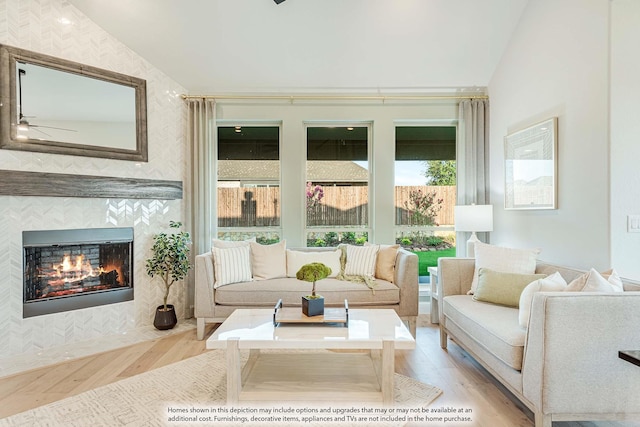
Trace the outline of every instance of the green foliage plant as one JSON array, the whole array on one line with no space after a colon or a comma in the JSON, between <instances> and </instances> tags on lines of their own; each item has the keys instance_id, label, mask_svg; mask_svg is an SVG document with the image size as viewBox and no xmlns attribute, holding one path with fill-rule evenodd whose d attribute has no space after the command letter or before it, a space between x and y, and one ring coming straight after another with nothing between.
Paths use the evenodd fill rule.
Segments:
<instances>
[{"instance_id":1,"label":"green foliage plant","mask_svg":"<svg viewBox=\"0 0 640 427\"><path fill-rule=\"evenodd\" d=\"M165 289L164 300L164 310L167 311L167 301L170 289L173 284L185 278L191 266L189 259L189 247L191 243L189 232L181 231L177 233L168 234L163 232L153 236L154 243L151 249L152 257L146 260L146 272L152 278L156 276L160 277L164 284ZM181 222L170 221L169 226L172 228L178 229L182 226Z\"/></svg>"},{"instance_id":2,"label":"green foliage plant","mask_svg":"<svg viewBox=\"0 0 640 427\"><path fill-rule=\"evenodd\" d=\"M321 238L317 238L314 243L314 246L319 247L324 247L326 246L326 242L325 240Z\"/></svg>"},{"instance_id":3,"label":"green foliage plant","mask_svg":"<svg viewBox=\"0 0 640 427\"><path fill-rule=\"evenodd\" d=\"M311 296L308 297L312 299L320 298L322 297L316 294L316 281L323 279L327 277L331 274L332 270L327 266L322 263L311 263L303 265L297 272L296 277L297 279L313 283Z\"/></svg>"},{"instance_id":4,"label":"green foliage plant","mask_svg":"<svg viewBox=\"0 0 640 427\"><path fill-rule=\"evenodd\" d=\"M426 162L426 168L425 176L428 180L428 185L437 186L451 186L456 185L456 162L452 160L432 160Z\"/></svg>"},{"instance_id":5,"label":"green foliage plant","mask_svg":"<svg viewBox=\"0 0 640 427\"><path fill-rule=\"evenodd\" d=\"M439 225L435 223L435 219L439 211L442 209L443 199L436 199L436 191L430 192L422 192L422 190L414 190L409 192L409 201L405 202L405 207L408 211L410 213L412 225Z\"/></svg>"}]
</instances>

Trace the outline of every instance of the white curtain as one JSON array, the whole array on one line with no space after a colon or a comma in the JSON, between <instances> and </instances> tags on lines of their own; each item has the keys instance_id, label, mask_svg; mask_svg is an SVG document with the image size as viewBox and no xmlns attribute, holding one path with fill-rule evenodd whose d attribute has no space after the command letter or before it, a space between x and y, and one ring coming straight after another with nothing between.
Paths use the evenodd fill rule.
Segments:
<instances>
[{"instance_id":1,"label":"white curtain","mask_svg":"<svg viewBox=\"0 0 640 427\"><path fill-rule=\"evenodd\" d=\"M216 132L216 107L215 100L201 99L187 99L187 127L186 131L188 151L187 167L186 216L185 222L186 229L190 232L193 244L191 250L192 264L196 256L210 250L213 216L212 212L213 188L213 159L212 155ZM194 296L194 269L192 268L189 276L187 293L188 307L193 306ZM189 308L188 318L193 315Z\"/></svg>"},{"instance_id":2,"label":"white curtain","mask_svg":"<svg viewBox=\"0 0 640 427\"><path fill-rule=\"evenodd\" d=\"M463 100L459 104L457 144L457 205L469 205L473 203L480 205L490 204L489 195L489 100ZM456 236L457 244L457 256L466 256L466 247L465 243L471 233L458 232ZM477 233L479 239L487 243L488 237L487 233Z\"/></svg>"}]
</instances>

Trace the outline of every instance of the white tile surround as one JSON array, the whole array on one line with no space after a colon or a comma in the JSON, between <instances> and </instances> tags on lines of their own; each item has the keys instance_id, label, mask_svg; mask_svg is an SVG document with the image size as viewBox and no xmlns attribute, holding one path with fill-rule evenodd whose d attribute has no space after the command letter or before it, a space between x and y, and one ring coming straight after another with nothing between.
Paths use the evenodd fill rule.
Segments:
<instances>
[{"instance_id":1,"label":"white tile surround","mask_svg":"<svg viewBox=\"0 0 640 427\"><path fill-rule=\"evenodd\" d=\"M184 200L84 199L80 198L28 197L0 196L0 377L14 369L23 370L30 362L32 368L41 361L69 356L70 350L75 358L92 349L99 353L118 343L130 343L132 335L149 339L155 333L151 325L156 306L162 302L162 288L148 278L144 269L144 260L148 257L152 234L167 229L169 220L183 220ZM180 96L184 89L95 24L65 0L0 0L0 43L30 50L142 78L147 81L147 105L149 162L143 163L83 157L0 150L0 169L105 176L174 180L183 180L186 171L183 135L185 108ZM134 301L26 319L22 319L22 230L33 230L102 227L134 227ZM181 318L185 310L185 291L183 284L172 290L170 300L176 307ZM19 359L25 361L20 368L15 368ZM190 326L190 322L180 322L182 328Z\"/></svg>"}]
</instances>

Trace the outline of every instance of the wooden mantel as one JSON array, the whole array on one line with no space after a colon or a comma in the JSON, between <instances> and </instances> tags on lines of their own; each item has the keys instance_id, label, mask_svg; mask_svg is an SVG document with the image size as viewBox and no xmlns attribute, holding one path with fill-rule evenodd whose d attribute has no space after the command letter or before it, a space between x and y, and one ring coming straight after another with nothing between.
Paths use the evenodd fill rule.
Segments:
<instances>
[{"instance_id":1,"label":"wooden mantel","mask_svg":"<svg viewBox=\"0 0 640 427\"><path fill-rule=\"evenodd\" d=\"M149 199L182 199L183 195L182 181L175 181L82 175L63 174L5 170L0 170L0 195L19 196L100 198Z\"/></svg>"}]
</instances>

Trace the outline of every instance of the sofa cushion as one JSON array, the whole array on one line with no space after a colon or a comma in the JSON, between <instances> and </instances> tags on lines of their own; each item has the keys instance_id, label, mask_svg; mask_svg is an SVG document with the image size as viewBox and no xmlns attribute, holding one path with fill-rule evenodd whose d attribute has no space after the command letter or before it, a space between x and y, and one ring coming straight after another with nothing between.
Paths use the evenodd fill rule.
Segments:
<instances>
[{"instance_id":1,"label":"sofa cushion","mask_svg":"<svg viewBox=\"0 0 640 427\"><path fill-rule=\"evenodd\" d=\"M514 308L476 301L469 295L454 295L443 298L443 312L446 317L446 322L452 322L476 341L479 345L516 370L521 370L522 366L523 355L526 331L520 328L518 320L518 309Z\"/></svg>"},{"instance_id":2,"label":"sofa cushion","mask_svg":"<svg viewBox=\"0 0 640 427\"><path fill-rule=\"evenodd\" d=\"M564 290L571 292L622 292L623 290L622 282L617 274L614 270L610 270L601 274L594 269L592 267L588 272L570 282Z\"/></svg>"},{"instance_id":3,"label":"sofa cushion","mask_svg":"<svg viewBox=\"0 0 640 427\"><path fill-rule=\"evenodd\" d=\"M240 283L224 286L215 291L215 303L223 305L256 306L273 306L279 299L283 299L283 304L289 306L301 306L301 297L311 292L312 283L307 282L292 278L283 278ZM329 278L316 282L316 292L325 298L325 305L343 306L344 299L347 299L350 307L358 306L399 304L400 298L400 289L394 284L381 280L376 280L377 285L375 293L364 284Z\"/></svg>"},{"instance_id":4,"label":"sofa cushion","mask_svg":"<svg viewBox=\"0 0 640 427\"><path fill-rule=\"evenodd\" d=\"M286 265L286 241L284 241L269 245L264 245L254 242L250 242L251 261L252 275L254 280L263 280L287 276Z\"/></svg>"},{"instance_id":5,"label":"sofa cushion","mask_svg":"<svg viewBox=\"0 0 640 427\"><path fill-rule=\"evenodd\" d=\"M479 273L478 284L473 296L473 300L503 305L511 307L519 307L520 296L525 288L534 281L546 277L544 274L523 274L498 272L487 268L480 268Z\"/></svg>"},{"instance_id":6,"label":"sofa cushion","mask_svg":"<svg viewBox=\"0 0 640 427\"><path fill-rule=\"evenodd\" d=\"M397 255L397 252L400 246L399 244L389 245L380 244L376 260L374 277L388 281L393 283L395 272L395 263ZM364 246L371 246L370 242L366 242Z\"/></svg>"},{"instance_id":7,"label":"sofa cushion","mask_svg":"<svg viewBox=\"0 0 640 427\"><path fill-rule=\"evenodd\" d=\"M252 280L251 279L250 249L248 245L246 246L241 246L224 248L212 247L215 275L215 281L214 288L216 288L235 283L248 281Z\"/></svg>"},{"instance_id":8,"label":"sofa cushion","mask_svg":"<svg viewBox=\"0 0 640 427\"><path fill-rule=\"evenodd\" d=\"M556 272L544 278L536 280L525 287L520 297L519 304L519 323L522 328L528 328L532 301L535 293L538 292L553 292L562 291L566 288L567 283L559 272Z\"/></svg>"},{"instance_id":9,"label":"sofa cushion","mask_svg":"<svg viewBox=\"0 0 640 427\"><path fill-rule=\"evenodd\" d=\"M350 245L346 245L346 262L344 274L350 276L355 276L374 277L377 255L379 249L379 245L360 246Z\"/></svg>"},{"instance_id":10,"label":"sofa cushion","mask_svg":"<svg viewBox=\"0 0 640 427\"><path fill-rule=\"evenodd\" d=\"M303 251L287 249L286 252L286 261L287 265L286 270L286 277L295 278L298 271L303 265L316 262L324 264L331 269L331 274L327 277L335 277L341 272L341 264L340 260L341 254L341 250L337 249L330 251Z\"/></svg>"},{"instance_id":11,"label":"sofa cushion","mask_svg":"<svg viewBox=\"0 0 640 427\"><path fill-rule=\"evenodd\" d=\"M476 242L474 246L475 254L475 269L470 293L474 293L478 282L478 272L479 268L489 268L499 272L525 274L531 274L535 273L536 265L536 260L539 250L535 249L518 249L491 245L480 242Z\"/></svg>"}]
</instances>

